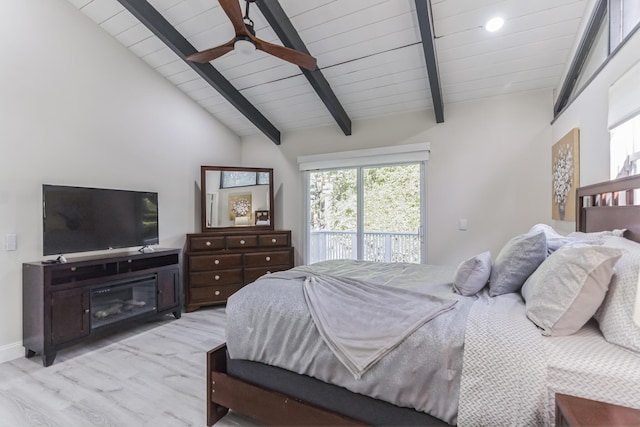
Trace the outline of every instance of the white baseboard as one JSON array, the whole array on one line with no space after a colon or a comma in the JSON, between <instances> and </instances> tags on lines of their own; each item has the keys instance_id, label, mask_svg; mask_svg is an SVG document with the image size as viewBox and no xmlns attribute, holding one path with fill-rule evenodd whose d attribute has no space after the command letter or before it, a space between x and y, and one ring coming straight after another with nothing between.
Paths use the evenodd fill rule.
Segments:
<instances>
[{"instance_id":1,"label":"white baseboard","mask_svg":"<svg viewBox=\"0 0 640 427\"><path fill-rule=\"evenodd\" d=\"M8 344L0 347L0 363L7 362L18 358L24 355L24 349L21 342L15 342L17 343Z\"/></svg>"}]
</instances>

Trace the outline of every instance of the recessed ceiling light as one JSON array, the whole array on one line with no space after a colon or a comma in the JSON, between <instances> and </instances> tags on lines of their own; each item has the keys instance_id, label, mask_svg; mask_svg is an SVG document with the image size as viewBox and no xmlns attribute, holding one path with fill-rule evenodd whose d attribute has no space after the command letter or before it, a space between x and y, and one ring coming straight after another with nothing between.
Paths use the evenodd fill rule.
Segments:
<instances>
[{"instance_id":1,"label":"recessed ceiling light","mask_svg":"<svg viewBox=\"0 0 640 427\"><path fill-rule=\"evenodd\" d=\"M504 19L500 17L495 17L487 21L487 22L484 27L487 31L492 32L494 32L500 29L504 24Z\"/></svg>"}]
</instances>

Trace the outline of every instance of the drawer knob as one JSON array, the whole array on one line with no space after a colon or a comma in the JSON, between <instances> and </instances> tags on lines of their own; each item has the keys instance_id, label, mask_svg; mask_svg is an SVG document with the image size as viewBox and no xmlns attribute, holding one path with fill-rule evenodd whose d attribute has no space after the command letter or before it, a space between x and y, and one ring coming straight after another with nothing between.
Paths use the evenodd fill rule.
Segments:
<instances>
[{"instance_id":1,"label":"drawer knob","mask_svg":"<svg viewBox=\"0 0 640 427\"><path fill-rule=\"evenodd\" d=\"M213 293L217 296L218 295L220 295L220 291L218 290L217 290Z\"/></svg>"},{"instance_id":2,"label":"drawer knob","mask_svg":"<svg viewBox=\"0 0 640 427\"><path fill-rule=\"evenodd\" d=\"M215 263L216 265L220 263L221 262L217 259L215 259L214 261L214 265Z\"/></svg>"},{"instance_id":3,"label":"drawer knob","mask_svg":"<svg viewBox=\"0 0 640 427\"><path fill-rule=\"evenodd\" d=\"M271 257L270 256L266 256L265 259L267 262L271 261Z\"/></svg>"},{"instance_id":4,"label":"drawer knob","mask_svg":"<svg viewBox=\"0 0 640 427\"><path fill-rule=\"evenodd\" d=\"M71 267L70 270L71 271L73 272L76 271L77 268L75 267Z\"/></svg>"},{"instance_id":5,"label":"drawer knob","mask_svg":"<svg viewBox=\"0 0 640 427\"><path fill-rule=\"evenodd\" d=\"M206 246L211 246L211 242L209 241L207 241L206 244Z\"/></svg>"},{"instance_id":6,"label":"drawer knob","mask_svg":"<svg viewBox=\"0 0 640 427\"><path fill-rule=\"evenodd\" d=\"M276 238L272 238L271 241L273 243L277 243L277 239Z\"/></svg>"},{"instance_id":7,"label":"drawer knob","mask_svg":"<svg viewBox=\"0 0 640 427\"><path fill-rule=\"evenodd\" d=\"M126 262L131 263L132 263L132 260L130 259Z\"/></svg>"},{"instance_id":8,"label":"drawer knob","mask_svg":"<svg viewBox=\"0 0 640 427\"><path fill-rule=\"evenodd\" d=\"M240 240L240 244L243 245L245 244L245 240Z\"/></svg>"},{"instance_id":9,"label":"drawer knob","mask_svg":"<svg viewBox=\"0 0 640 427\"><path fill-rule=\"evenodd\" d=\"M220 279L220 276L219 275L215 275L214 278L216 281Z\"/></svg>"},{"instance_id":10,"label":"drawer knob","mask_svg":"<svg viewBox=\"0 0 640 427\"><path fill-rule=\"evenodd\" d=\"M88 314L90 311L90 309L85 309L84 312L86 314Z\"/></svg>"}]
</instances>

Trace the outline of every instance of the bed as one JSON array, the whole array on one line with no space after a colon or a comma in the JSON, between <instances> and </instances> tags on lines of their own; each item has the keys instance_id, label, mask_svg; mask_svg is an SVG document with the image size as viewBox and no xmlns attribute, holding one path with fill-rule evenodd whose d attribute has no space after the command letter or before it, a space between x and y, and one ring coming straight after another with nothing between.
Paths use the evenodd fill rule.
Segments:
<instances>
[{"instance_id":1,"label":"bed","mask_svg":"<svg viewBox=\"0 0 640 427\"><path fill-rule=\"evenodd\" d=\"M640 177L629 177L577 189L577 232L564 236L547 226L534 226L529 232L513 237L489 264L490 276L485 276L487 257L483 253L455 267L402 264L383 264L341 260L298 267L283 273L265 276L230 298L227 307L227 343L207 352L207 425L212 425L231 410L270 425L554 425L556 392L640 409L640 329L630 320L640 264L640 208L634 201L640 200ZM324 313L333 313L331 304L319 305L312 299L315 280L326 280L332 292L342 292L340 286L371 286L375 291L396 285L398 294L433 299L434 307L424 321L409 320L405 339L384 345L384 350L354 366L342 359L362 354L351 350L349 341L332 341L331 325L315 324ZM482 283L477 291L455 287L463 272L466 287L470 282ZM575 290L560 290L556 282L569 277ZM383 330L386 325L378 324L373 330Z\"/></svg>"}]
</instances>

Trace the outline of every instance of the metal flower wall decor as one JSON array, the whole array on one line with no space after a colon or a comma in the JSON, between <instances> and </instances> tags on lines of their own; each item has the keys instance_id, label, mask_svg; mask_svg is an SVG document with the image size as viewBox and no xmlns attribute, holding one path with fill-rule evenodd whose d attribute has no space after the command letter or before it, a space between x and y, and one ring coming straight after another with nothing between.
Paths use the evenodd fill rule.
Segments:
<instances>
[{"instance_id":1,"label":"metal flower wall decor","mask_svg":"<svg viewBox=\"0 0 640 427\"><path fill-rule=\"evenodd\" d=\"M229 216L230 220L234 220L240 217L250 217L252 209L251 194L242 194L238 195L229 195Z\"/></svg>"},{"instance_id":2,"label":"metal flower wall decor","mask_svg":"<svg viewBox=\"0 0 640 427\"><path fill-rule=\"evenodd\" d=\"M579 130L574 128L554 145L552 149L552 219L564 221L575 221L575 190L579 184Z\"/></svg>"}]
</instances>

